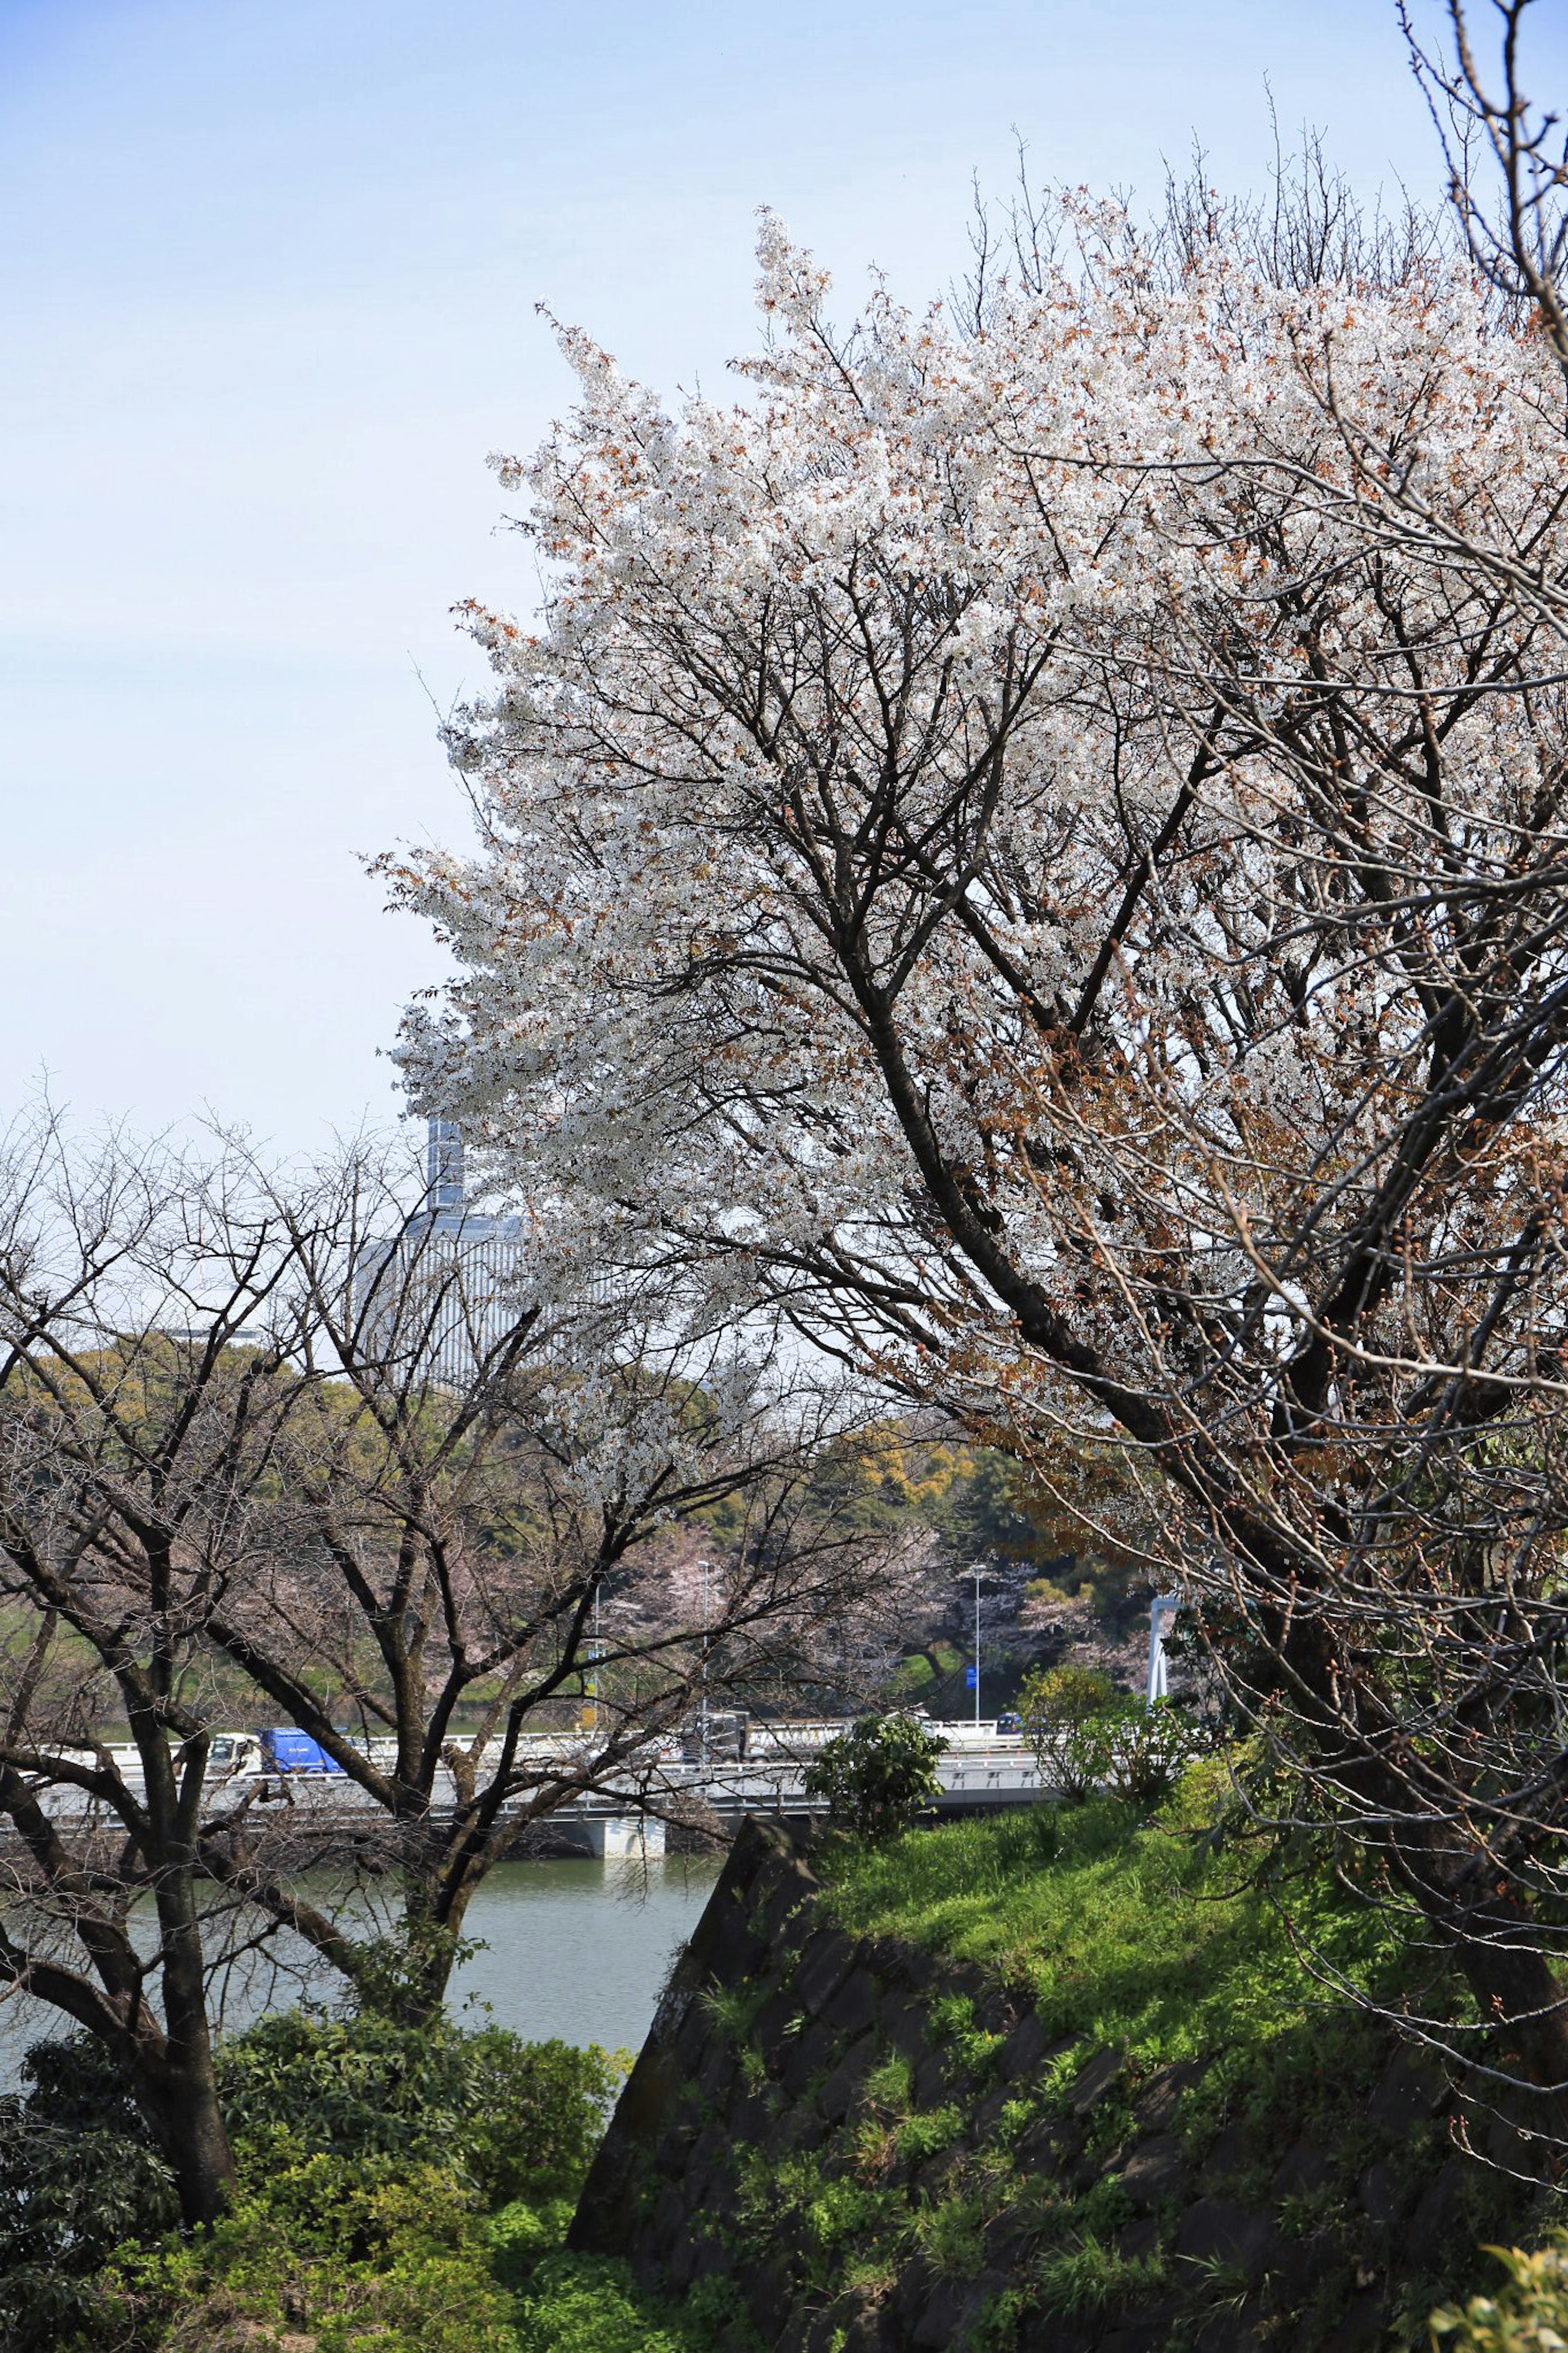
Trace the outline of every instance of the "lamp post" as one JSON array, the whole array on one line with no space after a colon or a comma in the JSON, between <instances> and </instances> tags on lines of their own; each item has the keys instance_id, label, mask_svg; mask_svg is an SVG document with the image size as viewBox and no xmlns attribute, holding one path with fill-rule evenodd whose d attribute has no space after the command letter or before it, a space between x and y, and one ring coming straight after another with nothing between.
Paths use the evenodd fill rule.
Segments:
<instances>
[{"instance_id":1,"label":"lamp post","mask_svg":"<svg viewBox=\"0 0 1568 2353\"><path fill-rule=\"evenodd\" d=\"M710 1563L706 1558L700 1564L703 1576L704 1599L700 1676L700 1757L705 1775L710 1766L710 1727L708 1689L708 1661L710 1618Z\"/></svg>"},{"instance_id":2,"label":"lamp post","mask_svg":"<svg viewBox=\"0 0 1568 2353\"><path fill-rule=\"evenodd\" d=\"M973 1676L974 1694L974 1722L977 1728L981 1719L980 1661L980 1594L982 1573L979 1568L970 1571L974 1581L973 1650Z\"/></svg>"},{"instance_id":3,"label":"lamp post","mask_svg":"<svg viewBox=\"0 0 1568 2353\"><path fill-rule=\"evenodd\" d=\"M599 1662L602 1653L600 1635L600 1589L596 1581L594 1591L593 1634L591 1651L593 1668L589 1684L589 1723L596 1733L600 1727L599 1706L600 1687Z\"/></svg>"}]
</instances>

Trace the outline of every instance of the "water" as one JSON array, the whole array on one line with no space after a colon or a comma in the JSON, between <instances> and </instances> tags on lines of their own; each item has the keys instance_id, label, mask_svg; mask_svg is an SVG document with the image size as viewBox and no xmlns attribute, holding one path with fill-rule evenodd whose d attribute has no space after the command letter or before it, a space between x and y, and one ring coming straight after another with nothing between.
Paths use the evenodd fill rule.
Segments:
<instances>
[{"instance_id":1,"label":"water","mask_svg":"<svg viewBox=\"0 0 1568 2353\"><path fill-rule=\"evenodd\" d=\"M690 1932L718 1874L717 1859L669 1857L641 1864L574 1860L536 1861L497 1866L470 1905L466 1931L488 1947L455 1971L448 2003L455 2013L470 1999L489 2003L492 2021L533 2041L551 2038L637 2050L645 2037L673 1956Z\"/></svg>"},{"instance_id":2,"label":"water","mask_svg":"<svg viewBox=\"0 0 1568 2353\"><path fill-rule=\"evenodd\" d=\"M456 1969L447 1995L450 2010L470 2023L492 2022L531 2040L553 2039L637 2051L645 2037L673 1957L694 1926L719 1873L719 1858L674 1856L639 1862L545 1859L500 1865L491 1872L470 1904L464 1934L485 1947ZM37 2001L13 1997L0 2004L0 2091L15 2085L21 2055L31 2042L72 2031L63 2015ZM235 2031L271 2007L286 2007L300 1998L296 1980L254 1970L230 1988L224 2007L226 2030ZM318 1976L311 1989L318 2000L331 2000L341 1981Z\"/></svg>"}]
</instances>

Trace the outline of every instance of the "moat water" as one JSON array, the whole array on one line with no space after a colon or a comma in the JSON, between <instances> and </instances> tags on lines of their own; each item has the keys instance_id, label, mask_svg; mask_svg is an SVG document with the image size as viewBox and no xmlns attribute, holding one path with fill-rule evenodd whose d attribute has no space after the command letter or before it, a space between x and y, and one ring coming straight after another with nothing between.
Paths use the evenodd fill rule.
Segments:
<instances>
[{"instance_id":1,"label":"moat water","mask_svg":"<svg viewBox=\"0 0 1568 2353\"><path fill-rule=\"evenodd\" d=\"M554 2039L637 2050L646 2034L672 1959L694 1925L719 1873L719 1858L665 1857L647 1863L542 1859L497 1866L471 1902L465 1934L481 1947L454 1972L448 2007L468 2023L492 2022L532 2040ZM299 1977L250 1964L234 1973L224 2003L225 2022L231 2031L271 2009L288 2007L301 1997ZM69 2032L68 2022L44 2004L13 1998L0 2004L0 2089L15 2084L21 2054L31 2042ZM317 2000L331 2002L337 1981L317 1976L308 1988Z\"/></svg>"}]
</instances>

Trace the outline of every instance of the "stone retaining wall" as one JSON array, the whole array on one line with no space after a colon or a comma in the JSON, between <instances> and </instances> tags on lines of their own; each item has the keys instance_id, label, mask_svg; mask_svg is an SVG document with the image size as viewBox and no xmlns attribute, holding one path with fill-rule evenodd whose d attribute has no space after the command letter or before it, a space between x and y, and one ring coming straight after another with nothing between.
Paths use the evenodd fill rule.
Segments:
<instances>
[{"instance_id":1,"label":"stone retaining wall","mask_svg":"<svg viewBox=\"0 0 1568 2353\"><path fill-rule=\"evenodd\" d=\"M670 1982L585 2186L570 2243L628 2257L645 2284L679 2293L710 2278L730 2281L744 2306L726 2341L785 2353L904 2353L904 2348L972 2348L972 2353L1232 2353L1249 2347L1309 2353L1384 2345L1410 2284L1482 2234L1470 2204L1479 2170L1447 2147L1447 2085L1396 2052L1360 2094L1348 2147L1259 2146L1257 2126L1203 2109L1203 2063L1139 2072L1116 2052L1048 2043L1033 2011L992 1980L888 1939L853 1939L819 1917L810 1860L780 1827L752 1822L741 1835Z\"/></svg>"}]
</instances>

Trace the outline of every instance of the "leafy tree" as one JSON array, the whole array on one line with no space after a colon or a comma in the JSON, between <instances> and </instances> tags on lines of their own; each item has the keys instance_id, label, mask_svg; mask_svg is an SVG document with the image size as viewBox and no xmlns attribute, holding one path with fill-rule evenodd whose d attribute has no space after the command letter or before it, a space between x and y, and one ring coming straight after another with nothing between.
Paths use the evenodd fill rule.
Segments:
<instances>
[{"instance_id":1,"label":"leafy tree","mask_svg":"<svg viewBox=\"0 0 1568 2353\"><path fill-rule=\"evenodd\" d=\"M1023 1733L1033 1751L1043 1780L1056 1783L1070 1799L1087 1796L1095 1785L1095 1774L1088 1765L1080 1774L1080 1748L1068 1737L1110 1704L1114 1689L1107 1672L1069 1663L1032 1670L1020 1689L1018 1709Z\"/></svg>"},{"instance_id":2,"label":"leafy tree","mask_svg":"<svg viewBox=\"0 0 1568 2353\"><path fill-rule=\"evenodd\" d=\"M403 2171L435 2158L468 2183L487 2209L521 2200L538 2204L575 2193L620 2081L621 2066L598 2047L526 2042L507 2031L488 2027L469 2031L443 2021L414 2029L375 2014L333 2021L290 2010L265 2021L224 2045L219 2063L224 2105L237 2145L252 2170L303 2150L363 2165L384 2159Z\"/></svg>"},{"instance_id":3,"label":"leafy tree","mask_svg":"<svg viewBox=\"0 0 1568 2353\"><path fill-rule=\"evenodd\" d=\"M1141 1809L1153 1806L1171 1793L1199 1752L1200 1736L1184 1713L1166 1699L1147 1706L1140 1700L1119 1698L1076 1721L1064 1732L1058 1751L1060 1781L1068 1795L1080 1797L1103 1788Z\"/></svg>"},{"instance_id":4,"label":"leafy tree","mask_svg":"<svg viewBox=\"0 0 1568 2353\"><path fill-rule=\"evenodd\" d=\"M816 1451L865 1415L859 1401L789 1395L788 1364L676 1324L678 1303L606 1284L498 1295L494 1271L449 1250L397 1154L361 1149L284 1179L239 1140L219 1140L207 1164L116 1139L81 1152L46 1114L13 1129L0 1164L0 1803L26 1857L0 1929L0 1973L105 2042L176 2175L187 2221L211 2220L235 2182L214 2073L210 2010L230 1949L298 1936L371 2004L409 2021L437 2017L475 1888L523 1826L596 1791L626 1810L679 1810L690 1802L659 1753L703 1696L773 1700L830 1670L850 1694L900 1582L898 1542L828 1525L807 1493ZM233 1773L231 1731L257 1720L300 1727L338 1768L330 1779ZM720 1501L736 1514L731 1544L693 1570L669 1530ZM370 1916L313 1893L330 1872L340 1892L374 1881ZM138 1916L151 1903L161 1933L139 1941Z\"/></svg>"},{"instance_id":5,"label":"leafy tree","mask_svg":"<svg viewBox=\"0 0 1568 2353\"><path fill-rule=\"evenodd\" d=\"M804 1784L806 1795L826 1799L832 1820L871 1841L885 1839L904 1829L939 1795L942 1785L935 1763L948 1744L914 1717L901 1713L860 1718L846 1732L826 1742L807 1768Z\"/></svg>"}]
</instances>

